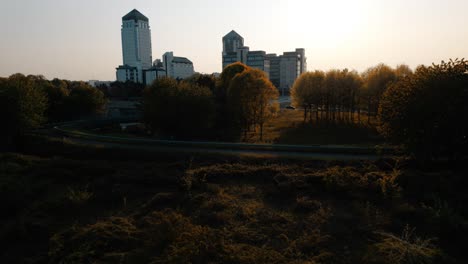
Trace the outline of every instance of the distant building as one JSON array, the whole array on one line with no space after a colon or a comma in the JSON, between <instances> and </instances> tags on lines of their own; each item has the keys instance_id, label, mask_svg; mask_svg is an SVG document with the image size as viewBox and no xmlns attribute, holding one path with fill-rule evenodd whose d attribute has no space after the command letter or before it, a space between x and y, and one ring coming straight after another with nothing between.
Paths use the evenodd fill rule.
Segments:
<instances>
[{"instance_id":1,"label":"distant building","mask_svg":"<svg viewBox=\"0 0 468 264\"><path fill-rule=\"evenodd\" d=\"M89 79L88 84L94 87L105 86L109 87L111 85L112 81L104 81L94 80L90 80Z\"/></svg>"},{"instance_id":2,"label":"distant building","mask_svg":"<svg viewBox=\"0 0 468 264\"><path fill-rule=\"evenodd\" d=\"M177 79L183 79L187 78L191 76L195 73L194 70L193 63L188 59L184 57L175 57L172 52L166 52L163 56L162 66L166 71L166 75L167 77L171 77Z\"/></svg>"},{"instance_id":3,"label":"distant building","mask_svg":"<svg viewBox=\"0 0 468 264\"><path fill-rule=\"evenodd\" d=\"M163 77L166 77L166 70L164 69L160 60L156 60L153 64L154 65L150 68L144 71L145 75L145 81L146 85L151 85L154 81Z\"/></svg>"},{"instance_id":4,"label":"distant building","mask_svg":"<svg viewBox=\"0 0 468 264\"><path fill-rule=\"evenodd\" d=\"M246 65L253 68L259 69L265 72L268 78L270 77L270 62L268 57L267 56L265 51L252 51L247 53L247 61Z\"/></svg>"},{"instance_id":5,"label":"distant building","mask_svg":"<svg viewBox=\"0 0 468 264\"><path fill-rule=\"evenodd\" d=\"M224 36L222 40L223 44L222 60L223 64L223 69L227 66L233 63L238 61L242 62L243 54L241 54L241 52L246 50L244 49L247 48L247 53L249 48L244 46L244 41L243 37L233 30L230 32L225 36Z\"/></svg>"},{"instance_id":6,"label":"distant building","mask_svg":"<svg viewBox=\"0 0 468 264\"><path fill-rule=\"evenodd\" d=\"M223 69L232 63L239 62L243 63L250 67L259 69L265 72L270 81L277 87L282 94L289 93L289 90L298 76L307 71L307 61L304 49L296 49L296 51L290 52L284 52L283 55L278 56L275 54L268 54L264 51L250 51L249 47L245 46L243 37L233 30L223 37L223 42L222 65Z\"/></svg>"},{"instance_id":7,"label":"distant building","mask_svg":"<svg viewBox=\"0 0 468 264\"><path fill-rule=\"evenodd\" d=\"M278 88L280 87L280 66L281 58L279 57L275 54L267 54L266 56L270 63L270 67L269 76L271 82Z\"/></svg>"},{"instance_id":8,"label":"distant building","mask_svg":"<svg viewBox=\"0 0 468 264\"><path fill-rule=\"evenodd\" d=\"M305 54L305 49L296 49L296 52L284 52L283 55L279 56L280 66L280 80L278 88L282 94L289 93L290 87L291 89L296 79L303 73L307 70Z\"/></svg>"},{"instance_id":9,"label":"distant building","mask_svg":"<svg viewBox=\"0 0 468 264\"><path fill-rule=\"evenodd\" d=\"M135 9L122 18L122 25L121 32L122 44L123 64L117 68L116 76L118 81L124 82L129 81L143 83L144 81L144 71L152 67L152 58L151 33L148 18Z\"/></svg>"}]
</instances>

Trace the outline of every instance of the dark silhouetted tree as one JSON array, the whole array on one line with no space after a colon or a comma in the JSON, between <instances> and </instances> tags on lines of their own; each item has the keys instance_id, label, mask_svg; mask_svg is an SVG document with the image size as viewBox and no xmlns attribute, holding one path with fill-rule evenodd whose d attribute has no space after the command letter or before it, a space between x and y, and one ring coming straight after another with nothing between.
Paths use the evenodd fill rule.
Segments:
<instances>
[{"instance_id":1,"label":"dark silhouetted tree","mask_svg":"<svg viewBox=\"0 0 468 264\"><path fill-rule=\"evenodd\" d=\"M468 62L464 60L451 61L428 67L422 66L418 67L414 74L408 76L391 85L382 98L379 110L380 132L387 138L394 142L404 144L410 152L425 160L435 158L441 155L448 155L452 158L467 154L468 144L468 110L467 104L468 98Z\"/></svg>"},{"instance_id":2,"label":"dark silhouetted tree","mask_svg":"<svg viewBox=\"0 0 468 264\"><path fill-rule=\"evenodd\" d=\"M84 118L94 117L103 113L107 101L101 91L83 82L72 82L69 88L70 90L69 96L65 99L65 107L66 119L69 120Z\"/></svg>"},{"instance_id":3,"label":"dark silhouetted tree","mask_svg":"<svg viewBox=\"0 0 468 264\"><path fill-rule=\"evenodd\" d=\"M21 74L15 74L6 79L2 79L0 82L0 118L4 125L1 130L2 138L6 145L16 144L23 134L29 130L39 127L46 120L44 114L47 107L47 97L43 90L37 86L36 78L31 76L27 77Z\"/></svg>"},{"instance_id":4,"label":"dark silhouetted tree","mask_svg":"<svg viewBox=\"0 0 468 264\"><path fill-rule=\"evenodd\" d=\"M184 139L205 138L208 136L213 125L215 114L215 106L213 94L207 87L203 87L183 81L179 82L170 78L164 78L156 80L149 88L145 88L143 108L145 122L152 131L167 137L175 137Z\"/></svg>"}]
</instances>

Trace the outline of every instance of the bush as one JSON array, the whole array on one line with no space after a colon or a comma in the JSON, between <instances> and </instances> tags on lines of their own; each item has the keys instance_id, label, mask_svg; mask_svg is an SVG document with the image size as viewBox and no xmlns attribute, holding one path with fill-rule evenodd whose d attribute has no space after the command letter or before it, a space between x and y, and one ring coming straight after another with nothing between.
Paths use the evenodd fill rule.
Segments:
<instances>
[{"instance_id":1,"label":"bush","mask_svg":"<svg viewBox=\"0 0 468 264\"><path fill-rule=\"evenodd\" d=\"M377 234L381 237L380 242L375 243L374 246L375 251L372 254L371 260L378 263L417 264L439 263L436 258L440 257L440 250L432 245L432 239L423 239L415 236L413 230L406 226L400 238L392 234L381 232Z\"/></svg>"}]
</instances>

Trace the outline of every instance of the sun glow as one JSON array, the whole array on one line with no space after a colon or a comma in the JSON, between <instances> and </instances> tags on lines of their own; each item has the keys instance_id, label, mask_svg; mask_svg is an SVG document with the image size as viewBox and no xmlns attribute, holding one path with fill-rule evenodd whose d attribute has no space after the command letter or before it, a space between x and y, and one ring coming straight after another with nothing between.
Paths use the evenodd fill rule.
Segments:
<instances>
[{"instance_id":1,"label":"sun glow","mask_svg":"<svg viewBox=\"0 0 468 264\"><path fill-rule=\"evenodd\" d=\"M362 1L334 0L330 1L316 0L300 0L294 1L294 5L288 5L283 11L285 25L291 33L307 34L312 38L317 37L330 41L350 37L353 33L362 29L366 24L366 19L368 15L369 1Z\"/></svg>"}]
</instances>

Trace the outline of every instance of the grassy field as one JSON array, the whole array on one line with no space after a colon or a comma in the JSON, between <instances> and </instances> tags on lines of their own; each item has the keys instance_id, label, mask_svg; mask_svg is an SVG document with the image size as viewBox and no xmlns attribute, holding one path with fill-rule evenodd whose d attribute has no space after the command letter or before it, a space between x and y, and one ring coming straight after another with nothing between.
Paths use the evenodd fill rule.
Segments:
<instances>
[{"instance_id":1,"label":"grassy field","mask_svg":"<svg viewBox=\"0 0 468 264\"><path fill-rule=\"evenodd\" d=\"M249 134L248 142L255 143L289 144L298 145L358 145L373 146L379 144L383 144L384 140L379 135L375 127L376 122L375 118L371 119L371 125L367 124L367 119L363 117L361 122L357 122L357 116L354 123L339 123L335 124L317 123L313 119L313 122L303 122L303 111L299 110L294 110L282 109L279 113L277 117L272 119L265 124L265 128L263 141L260 141L258 132Z\"/></svg>"},{"instance_id":2,"label":"grassy field","mask_svg":"<svg viewBox=\"0 0 468 264\"><path fill-rule=\"evenodd\" d=\"M0 196L1 200L0 239L2 246L0 252L1 263L468 263L465 247L468 242L466 176L466 169L449 169L444 165L436 166L427 171L419 169L409 161L344 162L297 161L191 156L152 156L145 159L138 156L129 157L115 151L112 156L91 149L87 152L42 153L41 155L0 154Z\"/></svg>"}]
</instances>

